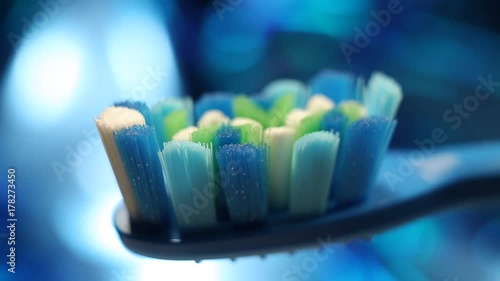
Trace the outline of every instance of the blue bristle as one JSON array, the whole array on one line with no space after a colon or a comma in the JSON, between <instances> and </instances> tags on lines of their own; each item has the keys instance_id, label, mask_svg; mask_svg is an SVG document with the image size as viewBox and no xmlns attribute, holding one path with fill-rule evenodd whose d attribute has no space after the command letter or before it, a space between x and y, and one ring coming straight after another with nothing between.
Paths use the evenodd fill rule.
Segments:
<instances>
[{"instance_id":1,"label":"blue bristle","mask_svg":"<svg viewBox=\"0 0 500 281\"><path fill-rule=\"evenodd\" d=\"M220 148L216 156L220 171L224 174L225 180L222 184L227 203L230 220L236 224L242 224L262 221L267 217L268 194L267 155L266 147L262 145L257 146L250 144L229 144Z\"/></svg>"},{"instance_id":2,"label":"blue bristle","mask_svg":"<svg viewBox=\"0 0 500 281\"><path fill-rule=\"evenodd\" d=\"M144 116L147 125L152 126L153 126L151 119L150 110L148 106L143 102L135 101L120 101L122 102L118 102L114 103L114 106L119 107L124 107L137 110L138 111Z\"/></svg>"},{"instance_id":3,"label":"blue bristle","mask_svg":"<svg viewBox=\"0 0 500 281\"><path fill-rule=\"evenodd\" d=\"M326 113L323 117L323 119L320 125L320 126L322 130L337 133L339 133L341 139L348 125L348 119L341 111L334 109Z\"/></svg>"},{"instance_id":4,"label":"blue bristle","mask_svg":"<svg viewBox=\"0 0 500 281\"><path fill-rule=\"evenodd\" d=\"M216 174L220 175L220 172L215 156L217 152L222 147L229 144L239 144L241 141L241 131L231 126L225 125L218 129L214 135L213 146L214 144L214 160L215 158L214 170ZM218 192L216 200L217 206L217 210L219 217L227 218L227 205L225 196L224 192ZM219 183L215 188L222 188Z\"/></svg>"},{"instance_id":5,"label":"blue bristle","mask_svg":"<svg viewBox=\"0 0 500 281\"><path fill-rule=\"evenodd\" d=\"M274 98L267 96L266 96L259 95L251 97L253 98L251 99L263 109L267 111L271 109L274 104L275 100Z\"/></svg>"},{"instance_id":6,"label":"blue bristle","mask_svg":"<svg viewBox=\"0 0 500 281\"><path fill-rule=\"evenodd\" d=\"M281 80L276 80L270 83L264 88L262 93L262 97L271 99L270 102L274 104L275 101L284 95L290 94L294 94L295 98L295 108L304 108L306 104L307 100L309 94L305 85L301 81L290 79L279 79Z\"/></svg>"},{"instance_id":7,"label":"blue bristle","mask_svg":"<svg viewBox=\"0 0 500 281\"><path fill-rule=\"evenodd\" d=\"M201 144L184 141L169 141L164 144L164 148L159 154L165 176L168 184L169 192L177 222L181 230L194 230L210 228L214 226L217 222L214 199L216 195L216 191L214 187L213 165L212 161L213 157L211 148Z\"/></svg>"},{"instance_id":8,"label":"blue bristle","mask_svg":"<svg viewBox=\"0 0 500 281\"><path fill-rule=\"evenodd\" d=\"M293 150L289 199L289 211L291 216L300 216L315 215L323 213L326 209L337 156L339 141L338 135L331 132L320 131L308 134L302 137L295 142Z\"/></svg>"},{"instance_id":9,"label":"blue bristle","mask_svg":"<svg viewBox=\"0 0 500 281\"><path fill-rule=\"evenodd\" d=\"M206 111L215 109L223 112L227 116L232 119L234 116L232 103L234 95L229 93L213 92L215 93L206 93L196 102L195 107L195 115L197 122Z\"/></svg>"},{"instance_id":10,"label":"blue bristle","mask_svg":"<svg viewBox=\"0 0 500 281\"><path fill-rule=\"evenodd\" d=\"M164 181L161 165L157 155L159 148L157 143L154 129L146 125L137 125L129 128L119 130L114 133L115 142L127 174L130 178L134 194L138 204L141 218L144 222L161 225L165 225L168 221L169 211L169 206L168 197Z\"/></svg>"},{"instance_id":11,"label":"blue bristle","mask_svg":"<svg viewBox=\"0 0 500 281\"><path fill-rule=\"evenodd\" d=\"M382 158L387 148L389 142L392 136L396 122L392 119L377 117L371 117L358 120L347 128L342 139L332 185L332 198L338 205L342 206L362 201L367 195L375 179Z\"/></svg>"},{"instance_id":12,"label":"blue bristle","mask_svg":"<svg viewBox=\"0 0 500 281\"><path fill-rule=\"evenodd\" d=\"M348 72L344 72L331 70L324 70L318 74L312 79L310 83L311 93L315 94L320 93L328 97L333 100L337 104L345 100L357 100L358 91L357 82L356 76Z\"/></svg>"},{"instance_id":13,"label":"blue bristle","mask_svg":"<svg viewBox=\"0 0 500 281\"><path fill-rule=\"evenodd\" d=\"M218 129L214 135L214 139L213 142L215 150L217 151L223 146L229 144L237 144L241 142L241 131L231 126L229 126L225 125Z\"/></svg>"},{"instance_id":14,"label":"blue bristle","mask_svg":"<svg viewBox=\"0 0 500 281\"><path fill-rule=\"evenodd\" d=\"M194 120L192 120L193 113L193 109L192 100L189 98L178 99L166 99L161 101L157 103L152 107L150 112L151 116L151 121L156 132L156 135L159 146L161 147L164 142L169 140L166 135L165 128L164 119L174 111L184 109L188 111L190 118L188 126L194 124Z\"/></svg>"}]
</instances>

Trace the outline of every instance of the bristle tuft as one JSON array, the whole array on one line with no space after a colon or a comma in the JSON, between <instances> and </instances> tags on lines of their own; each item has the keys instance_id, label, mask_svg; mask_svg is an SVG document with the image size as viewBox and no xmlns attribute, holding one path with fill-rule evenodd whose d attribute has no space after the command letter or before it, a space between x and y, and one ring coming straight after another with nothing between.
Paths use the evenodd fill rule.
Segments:
<instances>
[{"instance_id":1,"label":"bristle tuft","mask_svg":"<svg viewBox=\"0 0 500 281\"><path fill-rule=\"evenodd\" d=\"M321 131L308 134L297 140L294 145L291 167L290 193L289 200L289 209L290 215L296 217L321 214L326 210L332 177L334 172L339 142L339 136L332 133Z\"/></svg>"},{"instance_id":2,"label":"bristle tuft","mask_svg":"<svg viewBox=\"0 0 500 281\"><path fill-rule=\"evenodd\" d=\"M389 142L392 136L396 122L388 118L370 117L357 121L348 127L343 137L332 186L332 199L339 205L347 205L361 201L367 196L369 189L373 184L381 159L385 153Z\"/></svg>"},{"instance_id":3,"label":"bristle tuft","mask_svg":"<svg viewBox=\"0 0 500 281\"><path fill-rule=\"evenodd\" d=\"M217 220L216 217L214 200L215 196L212 155L212 150L209 146L196 143L181 141L171 141L165 143L163 149L159 154L163 169L167 182L173 209L179 226L181 230L186 231L205 229L215 226Z\"/></svg>"},{"instance_id":4,"label":"bristle tuft","mask_svg":"<svg viewBox=\"0 0 500 281\"><path fill-rule=\"evenodd\" d=\"M250 144L231 144L221 147L217 153L217 160L220 171L226 179L222 184L227 204L231 222L238 224L243 224L262 221L267 217L268 197L267 153L267 151L264 145L257 146Z\"/></svg>"},{"instance_id":5,"label":"bristle tuft","mask_svg":"<svg viewBox=\"0 0 500 281\"><path fill-rule=\"evenodd\" d=\"M160 163L157 154L159 150L154 130L150 127L146 125L141 125L119 130L114 133L116 145L123 161L123 165L131 182L132 187L139 209L141 216L141 222L153 224L162 226L166 226L169 214L168 209L169 204Z\"/></svg>"}]
</instances>

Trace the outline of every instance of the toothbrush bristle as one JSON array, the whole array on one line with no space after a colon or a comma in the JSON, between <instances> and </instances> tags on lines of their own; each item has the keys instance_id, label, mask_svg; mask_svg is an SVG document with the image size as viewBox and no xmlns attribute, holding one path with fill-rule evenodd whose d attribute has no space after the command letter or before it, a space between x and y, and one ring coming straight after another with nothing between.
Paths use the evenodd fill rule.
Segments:
<instances>
[{"instance_id":1,"label":"toothbrush bristle","mask_svg":"<svg viewBox=\"0 0 500 281\"><path fill-rule=\"evenodd\" d=\"M140 214L138 205L133 192L131 182L123 165L123 161L117 148L114 138L114 132L121 129L131 127L135 125L145 125L145 120L143 115L136 110L123 107L110 107L105 109L103 113L95 121L97 127L106 152L114 173L132 221L140 221Z\"/></svg>"},{"instance_id":2,"label":"toothbrush bristle","mask_svg":"<svg viewBox=\"0 0 500 281\"><path fill-rule=\"evenodd\" d=\"M212 143L214 135L218 128L218 126L212 126L208 127L200 128L192 133L192 142L197 143L207 144L208 145Z\"/></svg>"},{"instance_id":3,"label":"toothbrush bristle","mask_svg":"<svg viewBox=\"0 0 500 281\"><path fill-rule=\"evenodd\" d=\"M402 90L398 83L381 73L374 73L365 87L365 79L346 72L326 70L313 77L308 86L294 79L283 79L270 82L259 94L252 96L218 92L205 94L193 105L191 98L171 98L160 101L150 109L144 102L126 101L115 103L115 107L106 109L96 121L103 142L131 217L132 222L162 225L172 224L168 231L187 239L193 232L183 237L184 232L203 231L213 227L227 230L227 224L247 227L260 227L259 222L272 223L321 214L334 208L346 206L364 200L373 184L396 126L395 116L402 99Z\"/></svg>"},{"instance_id":4,"label":"toothbrush bristle","mask_svg":"<svg viewBox=\"0 0 500 281\"><path fill-rule=\"evenodd\" d=\"M331 110L335 107L335 102L326 96L322 94L313 94L315 95L311 96L306 106L306 110L317 113L330 111Z\"/></svg>"},{"instance_id":5,"label":"toothbrush bristle","mask_svg":"<svg viewBox=\"0 0 500 281\"><path fill-rule=\"evenodd\" d=\"M341 140L343 137L343 135L348 125L348 119L342 112L337 109L335 109L328 112L324 115L322 120L321 123L321 130L335 132L335 133L339 133Z\"/></svg>"},{"instance_id":6,"label":"toothbrush bristle","mask_svg":"<svg viewBox=\"0 0 500 281\"><path fill-rule=\"evenodd\" d=\"M123 165L131 182L133 190L141 216L141 221L165 227L168 220L168 198L161 167L157 154L159 150L154 130L150 127L146 125L137 125L135 126L115 131L114 135L117 148L123 161Z\"/></svg>"},{"instance_id":7,"label":"toothbrush bristle","mask_svg":"<svg viewBox=\"0 0 500 281\"><path fill-rule=\"evenodd\" d=\"M138 111L142 114L145 119L146 124L150 126L152 126L152 122L150 114L150 110L148 106L143 102L135 101L123 101L114 103L115 108L116 107L124 107L137 110Z\"/></svg>"},{"instance_id":8,"label":"toothbrush bristle","mask_svg":"<svg viewBox=\"0 0 500 281\"><path fill-rule=\"evenodd\" d=\"M235 117L249 118L258 122L264 127L268 127L269 118L267 112L255 103L248 97L242 95L238 95L240 96L235 97L233 103L233 108Z\"/></svg>"},{"instance_id":9,"label":"toothbrush bristle","mask_svg":"<svg viewBox=\"0 0 500 281\"><path fill-rule=\"evenodd\" d=\"M196 102L195 107L195 115L197 121L202 117L204 113L210 110L220 110L223 114L231 119L234 118L233 109L233 98L234 98L233 94L216 92L214 93L206 93Z\"/></svg>"},{"instance_id":10,"label":"toothbrush bristle","mask_svg":"<svg viewBox=\"0 0 500 281\"><path fill-rule=\"evenodd\" d=\"M213 164L212 148L210 146L186 141L170 141L165 143L162 151L158 154L160 159L167 183L172 205L178 225L181 230L188 230L205 229L215 226L217 220L215 210L215 204L214 200L216 191L214 187Z\"/></svg>"},{"instance_id":11,"label":"toothbrush bristle","mask_svg":"<svg viewBox=\"0 0 500 281\"><path fill-rule=\"evenodd\" d=\"M214 136L214 140L213 143L216 151L223 146L229 144L237 144L241 143L241 132L233 127L231 126L221 126L216 132Z\"/></svg>"},{"instance_id":12,"label":"toothbrush bristle","mask_svg":"<svg viewBox=\"0 0 500 281\"><path fill-rule=\"evenodd\" d=\"M188 98L182 99L167 99L159 102L151 108L151 117L153 125L156 131L157 140L160 145L167 141L171 140L174 135L180 130L193 124L192 115L192 100Z\"/></svg>"},{"instance_id":13,"label":"toothbrush bristle","mask_svg":"<svg viewBox=\"0 0 500 281\"><path fill-rule=\"evenodd\" d=\"M308 93L307 87L301 81L290 79L280 79L272 82L265 86L262 92L263 92L264 97L269 97L275 100L279 99L285 95L290 95L294 96L294 107L298 108L302 108L305 106Z\"/></svg>"},{"instance_id":14,"label":"toothbrush bristle","mask_svg":"<svg viewBox=\"0 0 500 281\"><path fill-rule=\"evenodd\" d=\"M349 125L350 124L351 124L358 120L367 116L367 111L365 107L360 103L356 101L349 100L341 103L338 107L339 111L340 111L347 117Z\"/></svg>"},{"instance_id":15,"label":"toothbrush bristle","mask_svg":"<svg viewBox=\"0 0 500 281\"><path fill-rule=\"evenodd\" d=\"M325 113L315 113L310 115L306 117L301 120L299 125L296 129L296 133L298 139L299 138L307 134L318 131L321 129L321 122Z\"/></svg>"},{"instance_id":16,"label":"toothbrush bristle","mask_svg":"<svg viewBox=\"0 0 500 281\"><path fill-rule=\"evenodd\" d=\"M269 207L273 210L283 210L287 208L288 204L288 199L292 153L296 133L294 128L290 127L269 127L264 132L264 143L269 147L269 163L268 167L269 179Z\"/></svg>"},{"instance_id":17,"label":"toothbrush bristle","mask_svg":"<svg viewBox=\"0 0 500 281\"><path fill-rule=\"evenodd\" d=\"M375 72L369 80L367 90L364 96L364 103L368 112L368 116L377 116L391 118L395 117L400 104L402 100L402 90L400 85L395 80L380 72Z\"/></svg>"},{"instance_id":18,"label":"toothbrush bristle","mask_svg":"<svg viewBox=\"0 0 500 281\"><path fill-rule=\"evenodd\" d=\"M324 70L315 76L310 83L311 91L313 93L320 93L326 96L337 103L339 103L345 100L355 100L357 94L356 83L356 78L352 73L330 70Z\"/></svg>"},{"instance_id":19,"label":"toothbrush bristle","mask_svg":"<svg viewBox=\"0 0 500 281\"><path fill-rule=\"evenodd\" d=\"M319 131L311 133L304 136L297 140L294 145L291 166L290 195L289 198L289 209L290 215L296 217L321 214L326 210L329 193L336 160L339 142L338 134L334 134L330 132Z\"/></svg>"},{"instance_id":20,"label":"toothbrush bristle","mask_svg":"<svg viewBox=\"0 0 500 281\"><path fill-rule=\"evenodd\" d=\"M222 111L218 110L207 110L199 119L197 125L201 128L217 126L220 126L224 124L229 124L230 120Z\"/></svg>"},{"instance_id":21,"label":"toothbrush bristle","mask_svg":"<svg viewBox=\"0 0 500 281\"><path fill-rule=\"evenodd\" d=\"M179 141L191 141L192 139L192 134L196 132L198 129L197 127L193 126L189 126L177 132L172 138L172 140Z\"/></svg>"},{"instance_id":22,"label":"toothbrush bristle","mask_svg":"<svg viewBox=\"0 0 500 281\"><path fill-rule=\"evenodd\" d=\"M369 117L357 121L348 127L345 132L343 137L332 185L332 199L340 206L347 205L361 201L368 195L368 188L372 186L377 170L390 138L394 129L395 123L392 119L377 117Z\"/></svg>"},{"instance_id":23,"label":"toothbrush bristle","mask_svg":"<svg viewBox=\"0 0 500 281\"><path fill-rule=\"evenodd\" d=\"M241 136L241 143L259 144L262 142L263 126L258 122L252 119L248 118L240 117L235 117L231 123L231 127L232 126L240 130Z\"/></svg>"},{"instance_id":24,"label":"toothbrush bristle","mask_svg":"<svg viewBox=\"0 0 500 281\"><path fill-rule=\"evenodd\" d=\"M237 224L243 224L257 222L265 220L267 215L268 199L267 151L266 147L262 145L242 144L229 144L220 148L216 155L219 169L226 179L222 184L223 189L225 196L231 222Z\"/></svg>"}]
</instances>

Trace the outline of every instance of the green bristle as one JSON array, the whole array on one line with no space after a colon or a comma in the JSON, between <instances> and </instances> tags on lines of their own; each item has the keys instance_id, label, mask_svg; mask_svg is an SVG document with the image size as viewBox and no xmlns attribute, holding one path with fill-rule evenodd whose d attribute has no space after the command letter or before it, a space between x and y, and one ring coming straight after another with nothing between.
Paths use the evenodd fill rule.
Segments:
<instances>
[{"instance_id":1,"label":"green bristle","mask_svg":"<svg viewBox=\"0 0 500 281\"><path fill-rule=\"evenodd\" d=\"M164 144L164 148L159 155L167 183L170 196L178 224L181 230L193 230L209 228L215 226L217 221L215 210L215 204L214 199L216 192L214 188L213 161L213 157L212 150L210 146L184 141L171 141Z\"/></svg>"},{"instance_id":2,"label":"green bristle","mask_svg":"<svg viewBox=\"0 0 500 281\"><path fill-rule=\"evenodd\" d=\"M263 129L262 125L258 122L254 120L248 118L240 117L236 117L231 123L232 126L240 130L241 136L241 143L260 144L262 143L262 139Z\"/></svg>"},{"instance_id":3,"label":"green bristle","mask_svg":"<svg viewBox=\"0 0 500 281\"><path fill-rule=\"evenodd\" d=\"M349 124L351 124L362 118L366 117L367 113L366 109L361 103L354 101L348 100L350 101L345 101L339 104L338 109L340 111L345 115L348 119Z\"/></svg>"},{"instance_id":4,"label":"green bristle","mask_svg":"<svg viewBox=\"0 0 500 281\"><path fill-rule=\"evenodd\" d=\"M208 144L212 143L213 138L216 131L218 130L219 126L212 126L208 127L200 128L198 130L192 133L192 142L197 143Z\"/></svg>"},{"instance_id":5,"label":"green bristle","mask_svg":"<svg viewBox=\"0 0 500 281\"><path fill-rule=\"evenodd\" d=\"M161 146L163 142L171 140L174 134L180 130L193 124L193 109L192 100L189 98L171 98L160 101L151 108L151 115L152 123L155 129L158 142Z\"/></svg>"},{"instance_id":6,"label":"green bristle","mask_svg":"<svg viewBox=\"0 0 500 281\"><path fill-rule=\"evenodd\" d=\"M328 198L338 150L339 140L338 134L334 134L330 132L321 131L312 133L304 136L296 141L293 148L293 153L291 167L289 206L290 216L303 216L321 214L326 210Z\"/></svg>"},{"instance_id":7,"label":"green bristle","mask_svg":"<svg viewBox=\"0 0 500 281\"><path fill-rule=\"evenodd\" d=\"M235 97L233 101L233 110L236 117L243 117L252 119L260 123L264 127L268 127L269 120L267 112L258 105L251 100L250 98L243 95L238 95L240 96Z\"/></svg>"},{"instance_id":8,"label":"green bristle","mask_svg":"<svg viewBox=\"0 0 500 281\"><path fill-rule=\"evenodd\" d=\"M275 80L266 85L262 91L264 97L268 97L272 98L277 99L285 95L291 95L295 96L295 103L294 107L302 108L305 106L308 95L308 90L306 86L300 81L292 79L278 79L280 80Z\"/></svg>"},{"instance_id":9,"label":"green bristle","mask_svg":"<svg viewBox=\"0 0 500 281\"><path fill-rule=\"evenodd\" d=\"M268 123L269 127L276 127L283 126L285 123L287 114L295 107L297 97L296 94L285 94L276 100L272 107L270 109L268 113L268 117L269 119Z\"/></svg>"},{"instance_id":10,"label":"green bristle","mask_svg":"<svg viewBox=\"0 0 500 281\"><path fill-rule=\"evenodd\" d=\"M306 117L301 121L299 125L296 129L296 134L297 138L299 138L306 135L307 134L315 132L320 130L321 128L321 124L325 113L320 112L322 113L316 113Z\"/></svg>"},{"instance_id":11,"label":"green bristle","mask_svg":"<svg viewBox=\"0 0 500 281\"><path fill-rule=\"evenodd\" d=\"M295 139L295 129L291 127L269 127L264 132L264 141L269 149L269 163L268 167L269 181L269 205L270 209L279 210L287 209L288 201L290 170L293 146Z\"/></svg>"},{"instance_id":12,"label":"green bristle","mask_svg":"<svg viewBox=\"0 0 500 281\"><path fill-rule=\"evenodd\" d=\"M166 140L167 141L172 140L173 136L178 132L187 127L190 125L189 120L189 114L187 110L183 109L179 110L176 110L172 112L164 118L163 122L165 130Z\"/></svg>"}]
</instances>

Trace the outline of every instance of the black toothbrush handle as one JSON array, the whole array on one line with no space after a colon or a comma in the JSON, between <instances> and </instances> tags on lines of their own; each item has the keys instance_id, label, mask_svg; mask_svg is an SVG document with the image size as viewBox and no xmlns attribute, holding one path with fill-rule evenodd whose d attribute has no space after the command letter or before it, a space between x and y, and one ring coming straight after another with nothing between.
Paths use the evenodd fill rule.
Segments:
<instances>
[{"instance_id":1,"label":"black toothbrush handle","mask_svg":"<svg viewBox=\"0 0 500 281\"><path fill-rule=\"evenodd\" d=\"M379 180L367 200L358 204L342 209L329 209L327 213L321 216L292 221L281 218L270 218L265 224L244 228L235 228L225 225L214 231L185 235L180 239L168 232L144 234L138 226L131 227L126 209L123 205L119 207L115 215L115 224L124 245L132 251L142 255L163 259L176 260L199 260L261 255L285 251L292 251L307 247L320 247L326 243L342 241L368 236L440 210L461 205L500 201L500 142L488 142L446 147L436 150L419 162L413 161L417 151L391 151L387 156L381 168Z\"/></svg>"}]
</instances>

